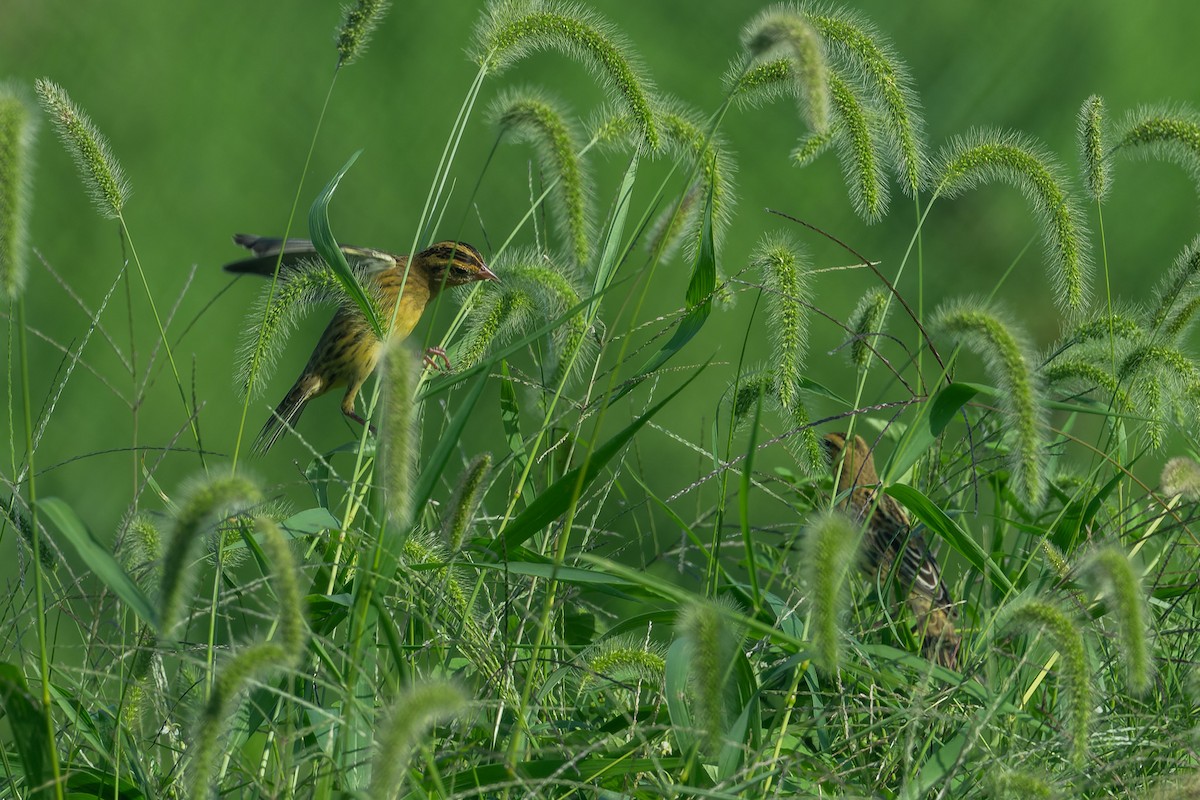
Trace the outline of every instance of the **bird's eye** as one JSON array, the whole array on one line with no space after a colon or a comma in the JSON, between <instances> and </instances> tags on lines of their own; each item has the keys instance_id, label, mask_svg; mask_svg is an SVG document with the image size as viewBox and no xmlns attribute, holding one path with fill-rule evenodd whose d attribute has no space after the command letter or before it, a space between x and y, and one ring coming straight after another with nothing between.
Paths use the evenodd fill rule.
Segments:
<instances>
[{"instance_id":1,"label":"bird's eye","mask_svg":"<svg viewBox=\"0 0 1200 800\"><path fill-rule=\"evenodd\" d=\"M461 267L456 266L452 268L452 273L457 277L469 277L471 273L468 269Z\"/></svg>"}]
</instances>

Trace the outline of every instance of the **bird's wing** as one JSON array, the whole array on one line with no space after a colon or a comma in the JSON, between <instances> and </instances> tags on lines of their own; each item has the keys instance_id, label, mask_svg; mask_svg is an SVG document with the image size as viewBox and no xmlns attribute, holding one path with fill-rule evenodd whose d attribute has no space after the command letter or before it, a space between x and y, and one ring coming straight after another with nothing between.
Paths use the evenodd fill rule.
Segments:
<instances>
[{"instance_id":1,"label":"bird's wing","mask_svg":"<svg viewBox=\"0 0 1200 800\"><path fill-rule=\"evenodd\" d=\"M266 237L247 234L236 234L233 238L235 243L253 252L256 257L227 264L224 268L228 272L271 276L282 251L281 269L293 269L300 264L317 257L317 251L310 240L295 238L283 239L276 237ZM341 248L351 266L369 273L396 266L398 257L384 251L344 244Z\"/></svg>"}]
</instances>

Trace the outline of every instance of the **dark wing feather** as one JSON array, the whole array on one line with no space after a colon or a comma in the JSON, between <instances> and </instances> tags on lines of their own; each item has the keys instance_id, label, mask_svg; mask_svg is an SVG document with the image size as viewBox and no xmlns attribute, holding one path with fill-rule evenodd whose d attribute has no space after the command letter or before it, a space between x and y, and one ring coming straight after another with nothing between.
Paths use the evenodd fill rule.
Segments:
<instances>
[{"instance_id":1,"label":"dark wing feather","mask_svg":"<svg viewBox=\"0 0 1200 800\"><path fill-rule=\"evenodd\" d=\"M277 237L266 237L247 234L235 234L233 238L235 243L251 251L256 257L224 265L226 271L238 274L254 274L269 277L273 274L282 250L281 271L293 270L302 263L319 257L311 241L297 238L282 239ZM397 261L396 257L384 251L350 245L345 245L340 248L351 265L370 271L394 267Z\"/></svg>"}]
</instances>

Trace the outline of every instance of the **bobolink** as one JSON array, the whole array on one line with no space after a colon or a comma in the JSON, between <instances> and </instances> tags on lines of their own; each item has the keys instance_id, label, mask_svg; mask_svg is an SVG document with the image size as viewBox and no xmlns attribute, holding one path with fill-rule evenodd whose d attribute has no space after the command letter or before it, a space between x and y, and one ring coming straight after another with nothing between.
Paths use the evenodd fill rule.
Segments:
<instances>
[{"instance_id":1,"label":"bobolink","mask_svg":"<svg viewBox=\"0 0 1200 800\"><path fill-rule=\"evenodd\" d=\"M425 308L442 288L484 280L498 280L475 248L463 242L442 241L410 257L367 248L344 246L340 248L369 291L373 285L379 296L381 315L389 322L395 313L395 323L390 335L394 341L407 337L417 324ZM309 400L344 385L347 388L340 407L345 415L361 424L368 424L355 410L356 393L378 364L384 346L358 308L346 305L338 311L324 331L303 372L261 430L254 444L256 451L266 452L280 437L286 428L294 427ZM226 272L272 276L282 250L281 274L285 275L303 263L319 257L310 241L236 234L233 242L252 251L255 257L225 265ZM445 357L439 349L430 353Z\"/></svg>"},{"instance_id":2,"label":"bobolink","mask_svg":"<svg viewBox=\"0 0 1200 800\"><path fill-rule=\"evenodd\" d=\"M921 639L924 656L950 669L957 669L957 657L961 639L954 626L955 608L943 583L938 565L920 533L912 530L907 512L895 499L879 491L880 483L871 452L865 440L857 434L849 445L845 433L829 433L823 441L838 480L837 492L842 506L861 522L865 521L864 566L872 572L882 572L885 577L896 567L896 582L916 620L916 633Z\"/></svg>"}]
</instances>

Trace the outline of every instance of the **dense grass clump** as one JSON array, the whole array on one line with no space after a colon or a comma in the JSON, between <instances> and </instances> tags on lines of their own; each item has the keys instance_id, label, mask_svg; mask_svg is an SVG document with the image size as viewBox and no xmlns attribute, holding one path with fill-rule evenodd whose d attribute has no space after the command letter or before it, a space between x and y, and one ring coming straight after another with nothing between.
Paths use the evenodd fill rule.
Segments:
<instances>
[{"instance_id":1,"label":"dense grass clump","mask_svg":"<svg viewBox=\"0 0 1200 800\"><path fill-rule=\"evenodd\" d=\"M17 84L0 83L0 278L8 304L4 403L9 436L0 522L14 554L0 665L0 797L50 797L606 797L1161 798L1193 796L1197 683L1200 369L1191 339L1200 302L1200 239L1189 229L1175 264L1146 262L1136 293L1091 299L1091 252L1106 269L1117 260L1113 221L1114 163L1125 155L1171 158L1200 176L1197 116L1183 107L1155 106L1112 117L1098 94L1062 113L1077 123L1078 162L1092 210L1076 203L1065 161L1028 133L983 129L950 139L931 160L916 81L882 33L856 14L806 1L750 10L743 31L707 42L688 64L714 91L686 99L659 92L620 22L560 0L494 0L450 44L384 23L389 4L362 0L342 10L328 91L287 110L314 123L308 160L273 144L261 121L243 120L239 132L296 177L296 204L309 200L307 233L289 221L280 235L310 237L321 256L274 276L242 324L240 358L202 337L213 297L195 315L164 305L160 272L178 253L139 257L126 177L112 152L137 152L126 127L111 143L59 85L43 78L33 87L102 217L114 219L121 257L27 239L33 111ZM363 314L366 352L380 365L352 409L320 400L249 476L242 452L252 396L310 332L300 316L340 309ZM352 271L330 224L342 179L361 173L417 199L419 213L387 212L416 253L463 241L408 274L399 308L422 321L402 337L374 304L380 260L361 250ZM1009 230L957 197L997 180L1023 190L1045 246L1050 281L963 272L977 300L942 297L946 227ZM371 108L334 113L371 36L400 69L448 75L466 40L475 79L416 108L385 86L370 86ZM370 175L370 157L328 151L395 107L405 115L395 146L421 148L417 126L449 128L431 175ZM767 102L794 101L801 124L774 156L787 192L764 199L734 173L755 140L729 121L795 120ZM29 319L31 247L84 317ZM567 93L504 83L543 50L556 73L582 67L599 86ZM127 416L87 418L112 449L73 453L79 422L55 411L79 392L99 409L111 393ZM52 265L59 258L117 275L97 304ZM213 410L238 403L203 377L214 364L244 392L234 425ZM800 201L822 211L849 194L851 224L798 218ZM148 198L177 196L174 176L132 170ZM48 387L30 374L49 352L61 366ZM299 39L279 70L322 57ZM117 497L119 525L94 507L98 490ZM814 162L830 150L842 161L840 180ZM954 648L928 648L934 617ZM519 202L498 202L494 184L520 187ZM334 156L345 166L331 177L308 170ZM911 215L890 203L896 185L913 200ZM641 46L669 51L681 28ZM1019 280L1019 304L993 298ZM492 103L488 126L476 117L481 97ZM207 136L225 121L194 119ZM56 219L56 230L101 223Z\"/></svg>"}]
</instances>

